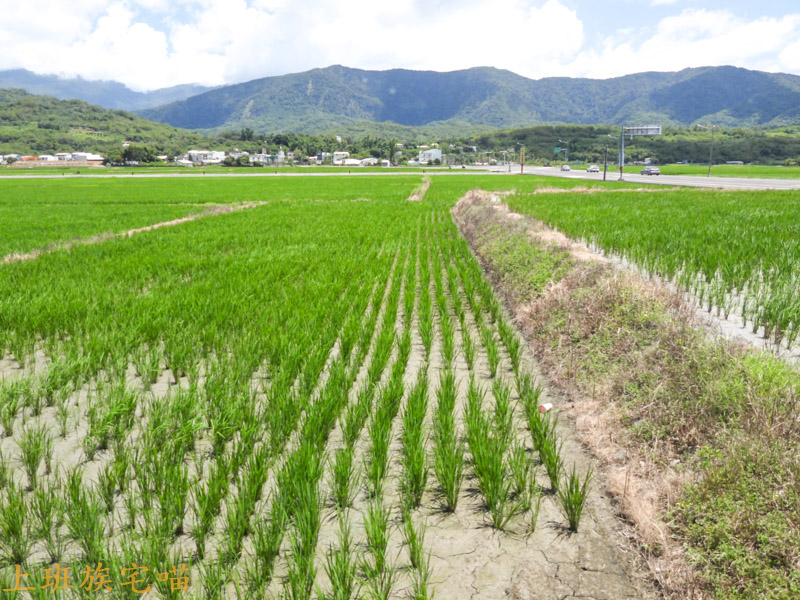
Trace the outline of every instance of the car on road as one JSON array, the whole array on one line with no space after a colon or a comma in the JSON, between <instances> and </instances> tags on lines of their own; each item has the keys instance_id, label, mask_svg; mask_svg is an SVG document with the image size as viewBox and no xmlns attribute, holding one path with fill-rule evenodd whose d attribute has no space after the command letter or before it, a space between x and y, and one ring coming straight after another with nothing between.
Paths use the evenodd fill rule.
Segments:
<instances>
[{"instance_id":1,"label":"car on road","mask_svg":"<svg viewBox=\"0 0 800 600\"><path fill-rule=\"evenodd\" d=\"M659 168L654 166L646 166L641 172L642 175L660 175L660 172L661 173Z\"/></svg>"},{"instance_id":2,"label":"car on road","mask_svg":"<svg viewBox=\"0 0 800 600\"><path fill-rule=\"evenodd\" d=\"M563 172L567 172L571 171L571 169L569 165L565 164L561 166L561 171Z\"/></svg>"},{"instance_id":3,"label":"car on road","mask_svg":"<svg viewBox=\"0 0 800 600\"><path fill-rule=\"evenodd\" d=\"M587 169L587 173L599 173L600 171L599 166L597 165L590 165Z\"/></svg>"}]
</instances>

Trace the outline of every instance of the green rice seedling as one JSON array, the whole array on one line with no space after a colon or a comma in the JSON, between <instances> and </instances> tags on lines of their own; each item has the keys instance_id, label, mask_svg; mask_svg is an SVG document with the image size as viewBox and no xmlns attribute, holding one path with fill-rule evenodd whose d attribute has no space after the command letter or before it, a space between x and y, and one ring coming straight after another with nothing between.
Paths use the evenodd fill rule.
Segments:
<instances>
[{"instance_id":1,"label":"green rice seedling","mask_svg":"<svg viewBox=\"0 0 800 600\"><path fill-rule=\"evenodd\" d=\"M30 489L35 489L37 486L39 468L42 462L45 462L46 473L50 472L53 447L52 446L52 440L46 427L42 425L38 427L29 427L24 429L18 441L18 445L21 453L21 460L28 479Z\"/></svg>"},{"instance_id":2,"label":"green rice seedling","mask_svg":"<svg viewBox=\"0 0 800 600\"><path fill-rule=\"evenodd\" d=\"M165 485L161 487L158 495L159 499L160 517L164 536L182 535L184 531L184 522L187 506L190 484L187 465L171 461L165 469Z\"/></svg>"},{"instance_id":3,"label":"green rice seedling","mask_svg":"<svg viewBox=\"0 0 800 600\"><path fill-rule=\"evenodd\" d=\"M507 459L510 473L513 484L513 492L516 497L521 499L523 503L523 510L530 510L530 500L527 496L529 489L529 479L531 475L531 466L525 446L517 441L515 441L512 446Z\"/></svg>"},{"instance_id":4,"label":"green rice seedling","mask_svg":"<svg viewBox=\"0 0 800 600\"><path fill-rule=\"evenodd\" d=\"M115 498L117 486L116 472L114 468L114 463L107 463L100 471L98 475L98 485L97 489L99 493L100 497L104 504L106 512L110 513L114 510Z\"/></svg>"},{"instance_id":5,"label":"green rice seedling","mask_svg":"<svg viewBox=\"0 0 800 600\"><path fill-rule=\"evenodd\" d=\"M502 318L498 323L498 329L502 341L509 355L514 373L518 373L520 363L522 346L519 339L514 332L512 327Z\"/></svg>"},{"instance_id":6,"label":"green rice seedling","mask_svg":"<svg viewBox=\"0 0 800 600\"><path fill-rule=\"evenodd\" d=\"M225 535L219 550L221 560L227 565L234 565L241 556L242 545L245 537L249 533L250 505L246 496L240 489L238 494L231 496L223 519Z\"/></svg>"},{"instance_id":7,"label":"green rice seedling","mask_svg":"<svg viewBox=\"0 0 800 600\"><path fill-rule=\"evenodd\" d=\"M200 585L202 592L202 598L205 600L217 600L224 597L225 588L231 579L231 574L229 569L220 561L204 561L200 566Z\"/></svg>"},{"instance_id":8,"label":"green rice seedling","mask_svg":"<svg viewBox=\"0 0 800 600\"><path fill-rule=\"evenodd\" d=\"M378 575L367 580L365 586L366 597L372 600L388 600L392 597L392 593L396 580L397 574L395 570L390 568L385 570Z\"/></svg>"},{"instance_id":9,"label":"green rice seedling","mask_svg":"<svg viewBox=\"0 0 800 600\"><path fill-rule=\"evenodd\" d=\"M0 491L7 486L11 480L10 470L2 451L0 451Z\"/></svg>"},{"instance_id":10,"label":"green rice seedling","mask_svg":"<svg viewBox=\"0 0 800 600\"><path fill-rule=\"evenodd\" d=\"M385 474L388 468L388 456L391 434L391 423L386 412L378 409L369 426L369 434L371 442L369 454L365 461L366 480L370 496L375 497L381 493Z\"/></svg>"},{"instance_id":11,"label":"green rice seedling","mask_svg":"<svg viewBox=\"0 0 800 600\"><path fill-rule=\"evenodd\" d=\"M530 512L530 522L529 527L531 532L536 530L539 513L540 513L542 497L542 488L537 483L534 471L531 471L531 475L529 479L529 486L527 496L528 509Z\"/></svg>"},{"instance_id":12,"label":"green rice seedling","mask_svg":"<svg viewBox=\"0 0 800 600\"><path fill-rule=\"evenodd\" d=\"M492 333L486 327L484 330L483 340L487 356L490 377L493 378L496 376L500 358L499 347Z\"/></svg>"},{"instance_id":13,"label":"green rice seedling","mask_svg":"<svg viewBox=\"0 0 800 600\"><path fill-rule=\"evenodd\" d=\"M253 562L248 568L246 575L249 581L255 581L267 583L271 581L274 573L275 561L279 554L281 546L288 523L288 514L285 506L278 496L272 497L269 519L259 518L254 524L251 539L253 544L254 558Z\"/></svg>"},{"instance_id":14,"label":"green rice seedling","mask_svg":"<svg viewBox=\"0 0 800 600\"><path fill-rule=\"evenodd\" d=\"M59 435L62 439L66 437L69 427L69 415L70 409L68 399L64 397L59 397L56 402L56 419L58 426Z\"/></svg>"},{"instance_id":15,"label":"green rice seedling","mask_svg":"<svg viewBox=\"0 0 800 600\"><path fill-rule=\"evenodd\" d=\"M358 580L358 570L353 547L350 523L344 513L338 512L339 528L337 535L338 548L330 547L325 558L325 571L330 583L330 591L326 593L318 590L318 597L328 600L349 600L357 595L360 587Z\"/></svg>"},{"instance_id":16,"label":"green rice seedling","mask_svg":"<svg viewBox=\"0 0 800 600\"><path fill-rule=\"evenodd\" d=\"M293 600L307 599L311 597L316 571L314 558L320 526L321 499L315 482L305 482L298 486L300 494L297 499L297 509L294 515L294 528L290 541L291 548L288 571L284 585L284 596Z\"/></svg>"},{"instance_id":17,"label":"green rice seedling","mask_svg":"<svg viewBox=\"0 0 800 600\"><path fill-rule=\"evenodd\" d=\"M410 513L403 513L403 519L402 532L404 543L408 549L409 559L409 563L413 569L417 569L424 564L425 557L424 548L424 540L425 528L424 524L419 527L415 527Z\"/></svg>"},{"instance_id":18,"label":"green rice seedling","mask_svg":"<svg viewBox=\"0 0 800 600\"><path fill-rule=\"evenodd\" d=\"M409 394L403 416L403 430L401 435L402 451L402 478L400 488L403 507L408 510L419 508L427 482L428 472L425 449L426 439L423 426L428 404L427 391L428 382L427 375L427 365L420 370L416 385Z\"/></svg>"},{"instance_id":19,"label":"green rice seedling","mask_svg":"<svg viewBox=\"0 0 800 600\"><path fill-rule=\"evenodd\" d=\"M352 448L357 440L364 425L369 417L371 405L375 388L365 383L358 391L356 402L348 406L342 430L345 445Z\"/></svg>"},{"instance_id":20,"label":"green rice seedling","mask_svg":"<svg viewBox=\"0 0 800 600\"><path fill-rule=\"evenodd\" d=\"M29 510L23 489L11 481L0 498L0 535L0 551L7 562L13 564L22 564L27 560L34 540L30 535L30 526L28 516Z\"/></svg>"},{"instance_id":21,"label":"green rice seedling","mask_svg":"<svg viewBox=\"0 0 800 600\"><path fill-rule=\"evenodd\" d=\"M494 410L494 424L496 435L498 435L501 443L506 448L510 443L513 432L513 410L510 399L510 389L501 378L494 380L492 387L493 393L495 399Z\"/></svg>"},{"instance_id":22,"label":"green rice seedling","mask_svg":"<svg viewBox=\"0 0 800 600\"><path fill-rule=\"evenodd\" d=\"M430 307L428 307L428 313L421 313L419 325L419 334L425 350L425 357L427 361L429 359L434 335L434 326L433 319L430 313Z\"/></svg>"},{"instance_id":23,"label":"green rice seedling","mask_svg":"<svg viewBox=\"0 0 800 600\"><path fill-rule=\"evenodd\" d=\"M85 560L91 563L99 562L104 546L105 538L104 509L101 504L93 501L81 490L77 496L73 496L68 500L66 508L67 524L71 535L77 542L83 552Z\"/></svg>"},{"instance_id":24,"label":"green rice seedling","mask_svg":"<svg viewBox=\"0 0 800 600\"><path fill-rule=\"evenodd\" d=\"M353 468L354 448L346 446L336 450L331 471L331 478L330 485L334 505L340 510L351 507L355 498L358 487L359 473Z\"/></svg>"},{"instance_id":25,"label":"green rice seedling","mask_svg":"<svg viewBox=\"0 0 800 600\"><path fill-rule=\"evenodd\" d=\"M542 392L542 386L537 382L535 378L528 373L522 372L516 374L515 380L517 393L527 415L534 411L538 412L539 399Z\"/></svg>"},{"instance_id":26,"label":"green rice seedling","mask_svg":"<svg viewBox=\"0 0 800 600\"><path fill-rule=\"evenodd\" d=\"M8 384L4 381L0 381L0 424L2 424L5 436L9 437L13 435L14 431L14 423L21 404L18 386L14 384Z\"/></svg>"},{"instance_id":27,"label":"green rice seedling","mask_svg":"<svg viewBox=\"0 0 800 600\"><path fill-rule=\"evenodd\" d=\"M558 491L560 482L561 474L563 470L563 460L561 452L563 443L553 437L546 437L542 442L539 448L539 455L544 466L551 484L552 491Z\"/></svg>"},{"instance_id":28,"label":"green rice seedling","mask_svg":"<svg viewBox=\"0 0 800 600\"><path fill-rule=\"evenodd\" d=\"M432 598L433 594L430 588L430 579L432 574L429 563L429 556L424 553L424 544L425 528L424 524L417 528L414 525L410 515L406 515L403 525L403 535L404 543L408 549L410 564L414 572L412 578L411 597L417 600L424 600Z\"/></svg>"},{"instance_id":29,"label":"green rice seedling","mask_svg":"<svg viewBox=\"0 0 800 600\"><path fill-rule=\"evenodd\" d=\"M367 540L367 551L368 559L364 561L363 567L368 577L374 578L386 571L388 567L388 559L389 527L390 513L388 507L385 507L382 499L378 497L369 502L364 519L364 527Z\"/></svg>"},{"instance_id":30,"label":"green rice seedling","mask_svg":"<svg viewBox=\"0 0 800 600\"><path fill-rule=\"evenodd\" d=\"M48 489L40 489L34 490L31 505L31 511L35 518L34 525L36 536L45 542L46 549L51 563L60 562L66 547L66 541L60 536L60 529L63 524L63 503L57 478Z\"/></svg>"},{"instance_id":31,"label":"green rice seedling","mask_svg":"<svg viewBox=\"0 0 800 600\"><path fill-rule=\"evenodd\" d=\"M563 473L565 481L558 487L558 496L563 511L569 523L569 527L572 531L577 532L578 527L588 493L588 485L592 476L592 471L591 466L587 471L582 481L576 471L574 463L570 474Z\"/></svg>"},{"instance_id":32,"label":"green rice seedling","mask_svg":"<svg viewBox=\"0 0 800 600\"><path fill-rule=\"evenodd\" d=\"M514 480L509 477L504 460L504 444L500 436L491 431L490 421L482 416L470 415L467 419L467 434L474 472L478 481L478 488L482 495L493 527L497 529L505 529L511 519L523 509L524 503L523 499L513 497Z\"/></svg>"},{"instance_id":33,"label":"green rice seedling","mask_svg":"<svg viewBox=\"0 0 800 600\"><path fill-rule=\"evenodd\" d=\"M138 493L135 491L133 486L129 486L127 492L123 494L123 503L125 510L127 525L128 530L135 530L137 522L141 507L142 508ZM202 558L201 552L197 551L200 556Z\"/></svg>"},{"instance_id":34,"label":"green rice seedling","mask_svg":"<svg viewBox=\"0 0 800 600\"><path fill-rule=\"evenodd\" d=\"M473 371L475 367L475 357L476 347L471 335L467 328L462 326L462 346L466 362L469 370Z\"/></svg>"},{"instance_id":35,"label":"green rice seedling","mask_svg":"<svg viewBox=\"0 0 800 600\"><path fill-rule=\"evenodd\" d=\"M451 365L454 358L455 352L454 330L452 322L448 314L443 314L440 321L442 340L442 359L446 365Z\"/></svg>"},{"instance_id":36,"label":"green rice seedling","mask_svg":"<svg viewBox=\"0 0 800 600\"><path fill-rule=\"evenodd\" d=\"M449 369L442 372L440 386L437 392L438 405L434 420L433 436L434 440L434 470L445 510L453 512L456 508L463 478L463 463L464 447L463 443L456 434L454 416L453 412L456 398L455 376Z\"/></svg>"}]
</instances>

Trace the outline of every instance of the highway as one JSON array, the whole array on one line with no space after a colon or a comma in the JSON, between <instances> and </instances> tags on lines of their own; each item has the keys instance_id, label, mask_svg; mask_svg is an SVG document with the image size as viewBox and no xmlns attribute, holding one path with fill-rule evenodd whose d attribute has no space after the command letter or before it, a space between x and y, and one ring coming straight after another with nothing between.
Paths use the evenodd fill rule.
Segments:
<instances>
[{"instance_id":1,"label":"highway","mask_svg":"<svg viewBox=\"0 0 800 600\"><path fill-rule=\"evenodd\" d=\"M683 175L668 175L648 176L640 174L641 167L632 167L624 173L624 181L631 183L649 184L667 186L680 186L706 188L754 190L800 190L800 179L761 179L693 176ZM604 173L588 173L584 170L574 169L568 172L563 172L557 167L535 167L525 166L524 173L526 174L574 179L583 179L591 181L602 181ZM615 171L609 171L607 175L607 181L618 181L620 175ZM520 173L519 165L512 165L512 173ZM498 171L502 171L506 168L499 168Z\"/></svg>"},{"instance_id":2,"label":"highway","mask_svg":"<svg viewBox=\"0 0 800 600\"><path fill-rule=\"evenodd\" d=\"M413 171L389 170L384 172L368 171L354 167L351 172L315 170L307 172L285 172L270 170L255 170L251 173L214 171L207 174L200 169L193 169L182 172L129 171L103 172L100 168L96 171L78 174L41 173L12 175L0 174L0 180L95 178L168 178L183 177L187 178L204 177L210 178L227 177L308 177L400 175L404 176L441 175L455 176L480 173L511 174L520 174L520 165L512 163L510 170L508 166L487 167L483 166L470 166L463 170L459 168L436 167ZM671 175L645 176L639 174L640 167L633 167L624 173L624 181L629 183L723 189L760 190L800 190L800 179L760 179ZM602 182L603 176L602 172L589 174L584 170L574 169L568 172L563 172L557 167L546 167L526 166L523 174ZM608 171L607 181L619 181L619 174L615 171Z\"/></svg>"}]
</instances>

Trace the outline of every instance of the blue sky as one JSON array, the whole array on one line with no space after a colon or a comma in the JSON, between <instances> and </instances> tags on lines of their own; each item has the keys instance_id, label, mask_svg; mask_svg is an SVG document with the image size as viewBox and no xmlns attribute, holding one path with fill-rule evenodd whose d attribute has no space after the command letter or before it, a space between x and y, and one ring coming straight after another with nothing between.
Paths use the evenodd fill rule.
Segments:
<instances>
[{"instance_id":1,"label":"blue sky","mask_svg":"<svg viewBox=\"0 0 800 600\"><path fill-rule=\"evenodd\" d=\"M754 69L800 74L800 3L780 0L770 2L666 0L393 0L84 0L72 3L43 0L4 3L0 29L0 69L24 67L36 72L120 81L139 91L184 83L223 84L337 64L368 69L398 68L448 70L484 65L504 68L531 78L562 76L605 78L646 70L677 70L688 67L728 64Z\"/></svg>"}]
</instances>

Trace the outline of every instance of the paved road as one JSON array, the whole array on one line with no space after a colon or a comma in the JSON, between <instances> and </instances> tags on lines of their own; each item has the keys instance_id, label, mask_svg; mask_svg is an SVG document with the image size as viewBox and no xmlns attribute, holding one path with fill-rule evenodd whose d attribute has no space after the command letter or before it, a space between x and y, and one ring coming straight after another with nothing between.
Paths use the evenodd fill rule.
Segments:
<instances>
[{"instance_id":1,"label":"paved road","mask_svg":"<svg viewBox=\"0 0 800 600\"><path fill-rule=\"evenodd\" d=\"M624 181L631 183L638 183L671 186L682 186L706 188L744 189L759 190L770 189L783 190L793 190L800 189L800 179L760 179L716 177L667 175L651 176L639 175L639 168L634 168L624 174ZM525 174L559 177L571 179L583 179L602 182L603 172L590 174L583 170L575 169L569 172L562 172L556 167L525 167ZM609 171L606 180L617 181L619 177L618 173ZM513 171L519 173L519 166L512 167Z\"/></svg>"},{"instance_id":2,"label":"paved road","mask_svg":"<svg viewBox=\"0 0 800 600\"><path fill-rule=\"evenodd\" d=\"M399 175L409 176L434 175L447 175L456 176L465 174L488 173L504 174L509 172L508 167L469 167L465 169L450 169L443 167L411 171L393 171L377 172L365 171L355 168L350 172L327 172L323 171L293 172L256 171L252 173L231 172L227 173L216 171L205 174L198 168L195 172L165 173L141 171L105 173L99 172L63 175L54 173L47 173L32 175L0 175L0 180L15 180L53 178L63 179L74 178L126 178L221 177L307 177ZM641 176L638 168L633 168L623 176L626 182L670 186L763 190L767 189L786 190L800 190L800 179L756 179L717 177L662 175L658 176ZM561 172L558 167L536 167L526 166L524 170L525 174L595 181L602 181L602 174L589 174L584 170L575 169L569 172ZM618 180L618 173L609 171L607 179L612 182ZM519 165L511 165L510 174L519 174L520 169Z\"/></svg>"}]
</instances>

